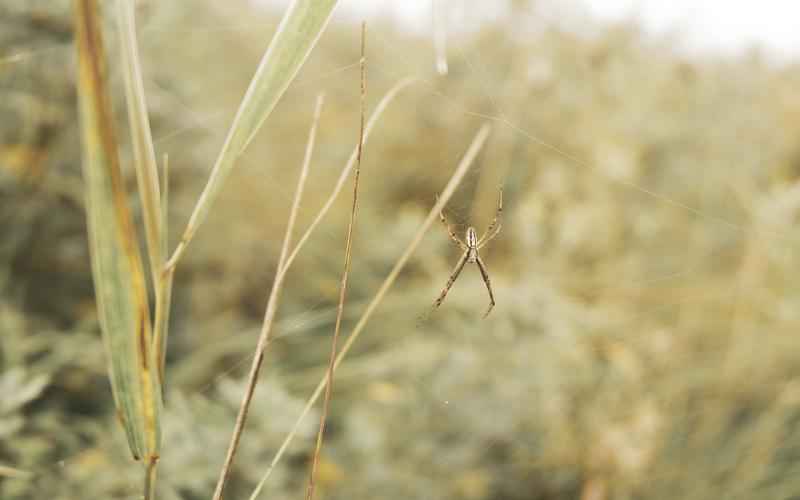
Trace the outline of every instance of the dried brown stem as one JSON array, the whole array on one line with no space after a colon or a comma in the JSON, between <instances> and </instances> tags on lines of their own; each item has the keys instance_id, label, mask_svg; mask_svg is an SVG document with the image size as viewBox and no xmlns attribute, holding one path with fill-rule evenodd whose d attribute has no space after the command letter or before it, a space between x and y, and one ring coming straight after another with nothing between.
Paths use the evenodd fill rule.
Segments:
<instances>
[{"instance_id":1,"label":"dried brown stem","mask_svg":"<svg viewBox=\"0 0 800 500\"><path fill-rule=\"evenodd\" d=\"M364 105L366 88L365 47L366 23L362 21L361 38L361 52L360 67L361 71L360 90L360 124L356 165L354 175L353 200L346 238L344 269L341 284L334 332L327 374L327 381L322 412L320 418L320 425L318 431L315 450L311 463L307 489L306 500L312 500L315 487L315 478L321 450L332 393L334 366L336 359L338 338L339 338L346 294L348 280L351 263L353 229L357 213L359 180L363 149L364 129Z\"/></svg>"},{"instance_id":2,"label":"dried brown stem","mask_svg":"<svg viewBox=\"0 0 800 500\"><path fill-rule=\"evenodd\" d=\"M278 301L285 273L280 272L285 266L291 242L291 237L306 179L314 146L315 138L323 101L323 96L319 95L316 102L313 121L310 131L305 155L294 198L280 255L275 279L271 290L259 339L249 374L246 392L241 402L239 411L227 453L214 493L213 500L221 500L225 484L229 475L248 414L249 408L263 361L265 350L271 339L271 327L277 308Z\"/></svg>"}]
</instances>

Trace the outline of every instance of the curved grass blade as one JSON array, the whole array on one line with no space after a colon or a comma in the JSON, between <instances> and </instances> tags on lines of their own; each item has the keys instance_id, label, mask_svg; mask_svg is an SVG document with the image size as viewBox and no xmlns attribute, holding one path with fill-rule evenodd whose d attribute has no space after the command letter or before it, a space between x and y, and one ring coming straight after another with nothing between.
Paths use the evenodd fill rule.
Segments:
<instances>
[{"instance_id":1,"label":"curved grass blade","mask_svg":"<svg viewBox=\"0 0 800 500\"><path fill-rule=\"evenodd\" d=\"M198 228L206 218L211 205L239 157L253 138L299 70L327 24L338 0L294 0L287 10L269 46L260 63L238 110L205 188L196 205L178 246L167 263L168 268L174 267Z\"/></svg>"},{"instance_id":2,"label":"curved grass blade","mask_svg":"<svg viewBox=\"0 0 800 500\"><path fill-rule=\"evenodd\" d=\"M105 79L105 55L102 42L100 17L95 0L75 0L75 26L78 61L78 89L84 176L86 185L86 204L93 275L100 321L107 350L114 399L134 458L143 459L150 469L157 460L160 440L159 416L161 400L151 342L150 316L143 268L138 248L135 229L127 202L120 166L112 110Z\"/></svg>"}]
</instances>

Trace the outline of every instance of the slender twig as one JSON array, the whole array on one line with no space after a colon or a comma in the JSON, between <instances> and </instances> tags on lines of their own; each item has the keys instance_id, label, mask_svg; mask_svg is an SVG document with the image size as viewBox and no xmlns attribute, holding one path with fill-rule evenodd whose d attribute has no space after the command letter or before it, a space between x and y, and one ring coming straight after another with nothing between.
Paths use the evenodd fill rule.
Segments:
<instances>
[{"instance_id":1,"label":"slender twig","mask_svg":"<svg viewBox=\"0 0 800 500\"><path fill-rule=\"evenodd\" d=\"M439 198L411 242L384 281L364 312L337 356L334 366L335 371L363 330L366 324L386 294L430 227L439 218L439 213L444 207L472 164L488 136L490 129L490 125L484 125L479 131L447 185L442 191ZM251 495L249 500L255 500L262 490L264 485L296 434L300 425L327 385L329 378L327 372L307 402L296 422L276 453L267 470Z\"/></svg>"},{"instance_id":2,"label":"slender twig","mask_svg":"<svg viewBox=\"0 0 800 500\"><path fill-rule=\"evenodd\" d=\"M265 350L270 340L271 334L271 326L276 311L284 274L277 272L272 286L258 343L250 371L245 395L242 400L232 436L221 473L216 486L213 499L220 500L227 479L230 472L247 417L249 408L262 364ZM302 196L312 154L324 96L320 95L316 101L313 122L310 130L304 159L289 217L277 268L278 272L284 268L290 245L293 228Z\"/></svg>"},{"instance_id":3,"label":"slender twig","mask_svg":"<svg viewBox=\"0 0 800 500\"><path fill-rule=\"evenodd\" d=\"M314 455L312 459L306 496L306 500L312 500L315 487L315 477L321 450L332 393L334 365L336 358L338 340L340 333L348 280L351 263L353 229L357 212L359 179L362 160L364 128L364 105L366 88L365 47L366 23L362 21L361 38L361 52L360 67L361 71L360 88L360 124L356 166L354 175L353 202L347 232L346 240L344 269L341 283L337 313L327 374L329 382L326 386L323 408L321 414Z\"/></svg>"}]
</instances>

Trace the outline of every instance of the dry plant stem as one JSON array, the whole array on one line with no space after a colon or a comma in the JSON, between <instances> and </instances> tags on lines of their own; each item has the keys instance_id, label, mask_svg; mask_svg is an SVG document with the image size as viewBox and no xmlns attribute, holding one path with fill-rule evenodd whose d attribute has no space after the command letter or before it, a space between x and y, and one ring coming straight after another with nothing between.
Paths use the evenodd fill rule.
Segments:
<instances>
[{"instance_id":1,"label":"dry plant stem","mask_svg":"<svg viewBox=\"0 0 800 500\"><path fill-rule=\"evenodd\" d=\"M310 236L330 209L343 188L348 176L353 169L357 161L358 149L356 148L349 159L338 179L333 191L314 219L298 242L294 249L287 259L286 264L279 274L285 274ZM385 109L401 90L418 81L416 78L407 78L400 81L386 93L367 122L364 132L363 143L366 144L371 132Z\"/></svg>"},{"instance_id":2,"label":"dry plant stem","mask_svg":"<svg viewBox=\"0 0 800 500\"><path fill-rule=\"evenodd\" d=\"M155 500L155 489L157 473L157 460L153 459L147 465L145 473L144 500Z\"/></svg>"},{"instance_id":3,"label":"dry plant stem","mask_svg":"<svg viewBox=\"0 0 800 500\"><path fill-rule=\"evenodd\" d=\"M159 382L163 385L165 380L164 372L166 348L166 339L169 321L171 305L171 297L174 274L174 268L169 268L159 274L159 280L156 286L156 293L155 316L153 337L154 357L159 365L157 367L158 371Z\"/></svg>"},{"instance_id":4,"label":"dry plant stem","mask_svg":"<svg viewBox=\"0 0 800 500\"><path fill-rule=\"evenodd\" d=\"M310 131L304 159L288 221L277 268L276 276L270 294L256 350L249 374L246 392L241 402L239 411L227 453L214 494L213 499L218 500L222 498L224 487L230 472L247 417L249 408L254 392L266 348L271 338L271 326L277 309L277 305L284 275L279 272L284 268L290 244L294 225L307 176L314 145L318 124L324 99L321 94L316 101L313 121Z\"/></svg>"},{"instance_id":5,"label":"dry plant stem","mask_svg":"<svg viewBox=\"0 0 800 500\"><path fill-rule=\"evenodd\" d=\"M162 161L161 194L161 232L162 255L167 255L169 229L168 228L168 213L169 191L169 157L167 153L164 153Z\"/></svg>"},{"instance_id":6,"label":"dry plant stem","mask_svg":"<svg viewBox=\"0 0 800 500\"><path fill-rule=\"evenodd\" d=\"M479 131L473 141L447 185L442 191L438 201L430 211L427 217L413 239L382 284L364 312L337 356L334 365L334 371L344 358L363 330L366 324L386 294L430 227L439 218L439 213L444 207L471 166L487 138L490 131L490 125L484 125ZM266 472L251 495L250 500L255 500L260 493L264 485L297 432L301 423L328 384L329 377L327 372L307 402L296 422L276 453Z\"/></svg>"},{"instance_id":7,"label":"dry plant stem","mask_svg":"<svg viewBox=\"0 0 800 500\"><path fill-rule=\"evenodd\" d=\"M312 500L315 487L315 477L325 431L326 422L332 394L334 365L336 358L338 340L340 332L352 255L352 235L357 212L358 200L358 189L363 150L365 93L366 89L365 56L365 45L366 23L362 21L361 40L361 52L360 67L361 71L360 94L360 125L356 164L354 176L353 199L350 218L347 231L345 253L345 259L335 325L327 374L327 378L330 382L326 386L325 394L316 443L315 451L312 459L306 496L306 500Z\"/></svg>"}]
</instances>

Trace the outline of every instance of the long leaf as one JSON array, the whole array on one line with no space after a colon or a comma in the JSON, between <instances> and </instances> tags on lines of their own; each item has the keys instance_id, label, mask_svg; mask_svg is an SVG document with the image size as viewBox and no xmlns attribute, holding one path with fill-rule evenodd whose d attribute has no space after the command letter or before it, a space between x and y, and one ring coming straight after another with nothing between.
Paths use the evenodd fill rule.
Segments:
<instances>
[{"instance_id":1,"label":"long leaf","mask_svg":"<svg viewBox=\"0 0 800 500\"><path fill-rule=\"evenodd\" d=\"M338 0L294 0L287 10L271 42L260 63L238 110L221 151L217 159L205 188L192 214L178 246L167 264L169 268L174 267L189 242L208 214L211 205L238 159L264 122L297 73L324 29Z\"/></svg>"},{"instance_id":2,"label":"long leaf","mask_svg":"<svg viewBox=\"0 0 800 500\"><path fill-rule=\"evenodd\" d=\"M159 187L159 177L152 135L148 117L141 66L137 46L133 0L117 0L117 17L121 43L121 57L131 138L138 189L143 209L143 216L150 268L155 295L155 319L153 336L154 340L155 357L158 361L158 383L163 385L166 342L168 331L173 272L164 272L164 263L167 253L167 233L166 229L167 201L167 162L164 163L162 185Z\"/></svg>"},{"instance_id":3,"label":"long leaf","mask_svg":"<svg viewBox=\"0 0 800 500\"><path fill-rule=\"evenodd\" d=\"M114 399L134 457L152 465L157 459L160 439L159 418L161 400L160 387L156 381L156 364L152 354L150 317L144 274L135 231L127 201L120 166L110 98L107 89L100 17L94 0L75 0L75 25L78 60L78 89L84 174L87 196L87 215L93 275L99 316L108 355Z\"/></svg>"},{"instance_id":4,"label":"long leaf","mask_svg":"<svg viewBox=\"0 0 800 500\"><path fill-rule=\"evenodd\" d=\"M162 234L160 226L162 222L157 165L151 130L149 123L141 69L136 38L133 0L117 0L117 12L118 28L120 33L121 59L134 161L138 190L142 202L146 241L153 283L158 283L163 262L161 238Z\"/></svg>"}]
</instances>

